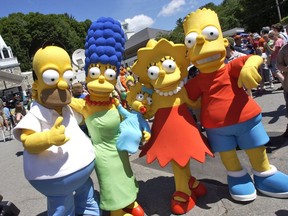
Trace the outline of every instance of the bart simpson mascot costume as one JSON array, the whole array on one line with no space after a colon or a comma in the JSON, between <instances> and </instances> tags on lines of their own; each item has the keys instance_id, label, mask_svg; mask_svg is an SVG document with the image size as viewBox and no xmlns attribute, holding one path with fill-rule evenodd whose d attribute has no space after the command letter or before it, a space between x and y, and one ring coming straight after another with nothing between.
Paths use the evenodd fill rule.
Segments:
<instances>
[{"instance_id":1,"label":"bart simpson mascot costume","mask_svg":"<svg viewBox=\"0 0 288 216\"><path fill-rule=\"evenodd\" d=\"M151 85L155 89L152 97L153 101L151 109L147 116L154 116L150 140L144 146L140 156L147 155L146 159L147 163L151 163L156 159L158 159L160 166L165 167L170 161L173 169L176 190L171 199L171 211L175 214L184 214L191 210L195 205L197 198L206 194L206 189L204 184L199 182L191 175L190 168L190 159L192 158L202 163L205 161L206 154L213 155L206 145L188 108L188 107L195 107L197 103L189 99L185 88L183 87L188 74L187 67L189 63L185 58L186 49L184 44L175 44L165 39L157 41L152 39L148 41L147 46L138 50L138 59L133 66L132 70L139 77L139 81L147 85Z\"/></svg>"},{"instance_id":2,"label":"bart simpson mascot costume","mask_svg":"<svg viewBox=\"0 0 288 216\"><path fill-rule=\"evenodd\" d=\"M33 88L33 101L32 106L29 112L17 125L14 129L14 135L16 139L22 142L24 147L23 160L25 177L34 188L47 197L48 212L48 216L100 215L98 204L94 199L94 190L93 183L90 176L94 168L94 162L95 156L91 141L82 131L78 125L82 120L82 116L73 111L68 105L71 100L71 95L69 91L69 85L73 80L73 73L70 58L67 52L62 48L51 42L46 42L36 53L33 60L34 79Z\"/></svg>"},{"instance_id":3,"label":"bart simpson mascot costume","mask_svg":"<svg viewBox=\"0 0 288 216\"><path fill-rule=\"evenodd\" d=\"M124 108L119 102L116 105L119 112L124 119L120 124L120 135L117 141L116 146L117 144L117 149L122 151L126 151L131 154L133 154L137 152L142 139L146 142L151 138L151 132L150 127L143 115L149 112L152 101L152 96L153 90L146 87L139 82L137 82L135 86L131 86L130 90L127 94L127 101L132 110L130 112Z\"/></svg>"},{"instance_id":4,"label":"bart simpson mascot costume","mask_svg":"<svg viewBox=\"0 0 288 216\"><path fill-rule=\"evenodd\" d=\"M118 151L116 147L116 142L119 136L120 116L110 96L115 87L117 77L121 63L125 40L123 31L120 23L112 18L101 17L96 21L91 24L86 37L85 50L85 58L86 81L89 94L85 98L85 100L77 99L73 99L71 106L83 115L95 150L95 168L100 187L100 208L104 210L111 211L111 216L120 215L125 215L144 216L144 211L136 201L138 190L138 185L131 168L127 151Z\"/></svg>"},{"instance_id":5,"label":"bart simpson mascot costume","mask_svg":"<svg viewBox=\"0 0 288 216\"><path fill-rule=\"evenodd\" d=\"M255 186L262 193L272 197L283 198L288 198L288 176L277 170L276 167L269 163L264 144L268 142L269 138L261 122L262 117L260 108L254 100L244 92L243 86L249 89L256 87L261 79L257 69L262 62L262 58L256 55L240 57L226 65L224 63L226 53L225 48L229 43L223 36L217 15L214 11L205 8L191 13L184 20L185 44L188 50L188 56L192 63L200 70L200 74L193 78L185 85L190 98L195 100L201 97L201 123L205 127L210 144L215 152L219 152L222 161L227 171L227 180L230 194L234 200L241 201L250 201L256 199L256 193ZM240 163L236 151L237 145L247 153L253 170L254 182L250 176Z\"/></svg>"}]
</instances>

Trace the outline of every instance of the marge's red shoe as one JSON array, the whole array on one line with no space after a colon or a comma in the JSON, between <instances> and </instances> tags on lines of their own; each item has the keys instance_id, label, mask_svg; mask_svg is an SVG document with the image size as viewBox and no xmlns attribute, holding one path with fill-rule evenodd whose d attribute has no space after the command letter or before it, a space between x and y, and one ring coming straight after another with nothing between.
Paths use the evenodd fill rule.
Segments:
<instances>
[{"instance_id":1,"label":"marge's red shoe","mask_svg":"<svg viewBox=\"0 0 288 216\"><path fill-rule=\"evenodd\" d=\"M172 195L171 206L171 210L173 214L178 214L176 215L184 214L188 212L194 207L196 202L196 198L193 194L190 196L182 192L178 191L177 191ZM180 197L184 199L185 201L183 202L176 200L175 201L175 197Z\"/></svg>"},{"instance_id":2,"label":"marge's red shoe","mask_svg":"<svg viewBox=\"0 0 288 216\"><path fill-rule=\"evenodd\" d=\"M130 214L134 216L144 216L144 211L140 205L138 203L137 207L133 208L123 208L123 212L124 210L125 212Z\"/></svg>"},{"instance_id":3,"label":"marge's red shoe","mask_svg":"<svg viewBox=\"0 0 288 216\"><path fill-rule=\"evenodd\" d=\"M193 194L197 197L195 198L198 198L202 196L206 195L207 191L206 187L203 183L199 182L199 183L194 189L193 186L195 181L196 181L195 177L191 176L191 177L188 184L189 184L189 187L192 193Z\"/></svg>"}]
</instances>

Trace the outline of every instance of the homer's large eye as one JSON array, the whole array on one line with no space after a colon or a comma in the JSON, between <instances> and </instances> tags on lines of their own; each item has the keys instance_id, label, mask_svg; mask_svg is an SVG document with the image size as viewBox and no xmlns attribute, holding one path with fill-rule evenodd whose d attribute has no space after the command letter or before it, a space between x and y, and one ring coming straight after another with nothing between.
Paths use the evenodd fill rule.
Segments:
<instances>
[{"instance_id":1,"label":"homer's large eye","mask_svg":"<svg viewBox=\"0 0 288 216\"><path fill-rule=\"evenodd\" d=\"M173 73L175 71L176 67L176 65L174 61L169 59L165 60L162 64L162 68L166 71L165 72L169 73Z\"/></svg>"},{"instance_id":2,"label":"homer's large eye","mask_svg":"<svg viewBox=\"0 0 288 216\"><path fill-rule=\"evenodd\" d=\"M113 80L116 79L116 71L110 68L108 68L104 73L105 79L109 80Z\"/></svg>"},{"instance_id":3,"label":"homer's large eye","mask_svg":"<svg viewBox=\"0 0 288 216\"><path fill-rule=\"evenodd\" d=\"M42 75L43 80L45 84L53 86L52 85L58 84L57 83L59 79L59 73L55 70L50 69L45 71L44 72Z\"/></svg>"},{"instance_id":4,"label":"homer's large eye","mask_svg":"<svg viewBox=\"0 0 288 216\"><path fill-rule=\"evenodd\" d=\"M94 79L95 79L99 77L101 72L99 71L101 70L97 67L91 67L89 70L89 76Z\"/></svg>"},{"instance_id":5,"label":"homer's large eye","mask_svg":"<svg viewBox=\"0 0 288 216\"><path fill-rule=\"evenodd\" d=\"M63 77L65 81L69 84L73 84L72 83L74 79L74 75L73 71L69 70L65 72L64 71Z\"/></svg>"},{"instance_id":6,"label":"homer's large eye","mask_svg":"<svg viewBox=\"0 0 288 216\"><path fill-rule=\"evenodd\" d=\"M159 75L159 68L156 66L151 66L150 68L149 66L148 73L148 77L153 80L157 79Z\"/></svg>"},{"instance_id":7,"label":"homer's large eye","mask_svg":"<svg viewBox=\"0 0 288 216\"><path fill-rule=\"evenodd\" d=\"M149 105L153 104L151 103L153 102L151 97L147 97L146 100L147 100L147 104Z\"/></svg>"},{"instance_id":8,"label":"homer's large eye","mask_svg":"<svg viewBox=\"0 0 288 216\"><path fill-rule=\"evenodd\" d=\"M144 98L144 95L140 93L136 95L136 100L142 102Z\"/></svg>"},{"instance_id":9,"label":"homer's large eye","mask_svg":"<svg viewBox=\"0 0 288 216\"><path fill-rule=\"evenodd\" d=\"M192 32L188 34L185 38L185 44L187 48L192 48L195 44L196 43L196 39L198 35L196 32Z\"/></svg>"},{"instance_id":10,"label":"homer's large eye","mask_svg":"<svg viewBox=\"0 0 288 216\"><path fill-rule=\"evenodd\" d=\"M202 30L202 34L205 38L207 40L216 40L218 38L219 34L219 32L217 28L213 26L208 26L206 27Z\"/></svg>"}]
</instances>

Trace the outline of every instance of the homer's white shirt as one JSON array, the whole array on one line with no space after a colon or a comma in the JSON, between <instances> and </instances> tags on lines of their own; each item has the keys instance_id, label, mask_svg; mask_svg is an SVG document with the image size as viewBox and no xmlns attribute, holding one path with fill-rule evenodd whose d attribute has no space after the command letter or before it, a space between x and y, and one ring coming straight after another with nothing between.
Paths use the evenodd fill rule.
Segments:
<instances>
[{"instance_id":1,"label":"homer's white shirt","mask_svg":"<svg viewBox=\"0 0 288 216\"><path fill-rule=\"evenodd\" d=\"M38 154L31 154L25 150L23 154L24 171L25 177L29 180L38 180L59 178L75 172L87 166L94 160L95 156L94 149L90 140L83 131L79 128L78 123L82 121L82 116L72 110L70 106L65 106L62 110L63 120L62 124L66 127L65 131L65 135L71 139L61 146L53 146ZM33 102L30 110L20 122L16 126L13 131L15 138L20 141L21 129L29 129L38 132L48 130L54 125L55 121L59 115L55 110L45 108L37 102Z\"/></svg>"}]
</instances>

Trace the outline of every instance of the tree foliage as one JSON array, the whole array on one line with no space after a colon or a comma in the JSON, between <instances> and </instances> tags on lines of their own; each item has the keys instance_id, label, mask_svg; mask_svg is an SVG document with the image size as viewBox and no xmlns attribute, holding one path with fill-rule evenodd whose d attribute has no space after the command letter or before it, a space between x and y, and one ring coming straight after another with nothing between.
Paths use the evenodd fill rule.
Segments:
<instances>
[{"instance_id":1,"label":"tree foliage","mask_svg":"<svg viewBox=\"0 0 288 216\"><path fill-rule=\"evenodd\" d=\"M73 17L66 14L59 14L61 15L51 14L45 15L38 13L30 13L25 15L22 13L15 13L0 19L0 33L4 40L12 49L15 56L17 56L22 71L27 71L31 70L30 50L34 50L40 46L44 41L51 40L56 40L64 44L70 56L74 50L84 47L86 33L92 22L88 20L81 22L76 21Z\"/></svg>"}]
</instances>

